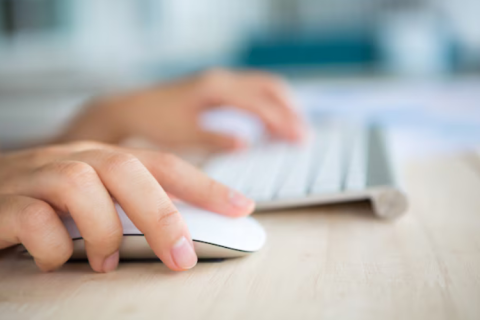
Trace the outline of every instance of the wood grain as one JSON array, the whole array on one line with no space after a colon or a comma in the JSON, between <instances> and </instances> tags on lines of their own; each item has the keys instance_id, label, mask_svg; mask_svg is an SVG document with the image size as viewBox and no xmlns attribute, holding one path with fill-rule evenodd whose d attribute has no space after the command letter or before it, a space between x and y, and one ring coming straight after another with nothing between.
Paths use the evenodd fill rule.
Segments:
<instances>
[{"instance_id":1,"label":"wood grain","mask_svg":"<svg viewBox=\"0 0 480 320\"><path fill-rule=\"evenodd\" d=\"M462 156L412 164L403 173L411 205L408 214L393 223L378 220L373 217L368 204L328 206L297 210L257 214L256 218L266 227L269 237L266 247L252 256L220 262L201 263L192 271L180 273L169 272L160 262L122 263L116 272L109 274L94 274L85 263L69 263L57 272L45 274L38 272L31 260L18 257L11 249L0 253L0 319L301 319L480 319L480 174Z\"/></svg>"}]
</instances>

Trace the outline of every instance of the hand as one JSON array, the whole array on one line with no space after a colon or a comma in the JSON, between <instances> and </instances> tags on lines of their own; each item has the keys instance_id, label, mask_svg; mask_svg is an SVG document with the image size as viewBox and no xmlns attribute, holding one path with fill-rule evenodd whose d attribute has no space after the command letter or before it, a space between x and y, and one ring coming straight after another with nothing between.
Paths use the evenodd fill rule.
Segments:
<instances>
[{"instance_id":1,"label":"hand","mask_svg":"<svg viewBox=\"0 0 480 320\"><path fill-rule=\"evenodd\" d=\"M139 135L149 139L161 145L171 146L201 146L210 149L235 149L245 146L239 138L205 131L199 126L199 116L204 110L224 106L230 106L245 110L259 117L271 134L277 137L293 141L300 140L303 135L303 124L283 82L270 74L258 72L232 72L224 70L214 70L180 81L147 89L122 96L112 97L96 101L87 109L85 113L76 119L70 128L61 138L62 142L81 139L89 139L111 143L117 143L128 136Z\"/></svg>"},{"instance_id":2,"label":"hand","mask_svg":"<svg viewBox=\"0 0 480 320\"><path fill-rule=\"evenodd\" d=\"M111 197L115 198L138 229L143 233L154 252L170 269L180 271L193 267L197 260L189 232L181 216L170 199L167 193L192 204L225 215L235 217L247 215L253 211L254 203L240 194L212 180L192 166L172 155L138 149L128 149L92 142L78 142L0 155L0 249L22 243L33 257L39 268L45 271L53 270L61 266L70 258L73 248L72 242L58 215L70 214L76 223L85 241L86 251L91 267L98 272L109 272L117 267L119 256L118 252L123 233L121 224Z\"/></svg>"}]
</instances>

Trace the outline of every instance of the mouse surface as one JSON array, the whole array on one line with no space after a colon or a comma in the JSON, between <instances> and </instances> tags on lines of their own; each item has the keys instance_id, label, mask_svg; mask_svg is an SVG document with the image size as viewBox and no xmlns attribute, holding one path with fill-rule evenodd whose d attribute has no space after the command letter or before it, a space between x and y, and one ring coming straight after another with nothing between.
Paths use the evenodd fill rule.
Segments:
<instances>
[{"instance_id":1,"label":"mouse surface","mask_svg":"<svg viewBox=\"0 0 480 320\"><path fill-rule=\"evenodd\" d=\"M255 252L262 248L266 240L266 234L263 228L257 221L250 217L234 218L230 218L181 203L176 203L176 206L184 219L190 231L197 256L201 259L240 257ZM127 216L120 206L116 203L116 208L122 223L124 235L120 249L120 259L158 259L149 246L144 236L135 226ZM74 246L74 251L71 259L85 259L86 257L83 239L72 218L68 217L63 219L64 224L73 240Z\"/></svg>"}]
</instances>

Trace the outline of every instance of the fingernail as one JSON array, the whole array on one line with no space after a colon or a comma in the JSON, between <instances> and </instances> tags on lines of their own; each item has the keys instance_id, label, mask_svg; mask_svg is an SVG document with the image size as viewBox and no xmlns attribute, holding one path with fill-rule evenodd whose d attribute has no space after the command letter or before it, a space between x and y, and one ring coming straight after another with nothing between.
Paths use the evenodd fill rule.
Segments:
<instances>
[{"instance_id":1,"label":"fingernail","mask_svg":"<svg viewBox=\"0 0 480 320\"><path fill-rule=\"evenodd\" d=\"M116 269L118 265L119 261L119 253L118 251L116 252L105 259L103 265L103 271L106 273L110 272Z\"/></svg>"},{"instance_id":2,"label":"fingernail","mask_svg":"<svg viewBox=\"0 0 480 320\"><path fill-rule=\"evenodd\" d=\"M247 208L252 207L254 206L254 202L237 191L231 190L230 193L230 203L236 207L241 208Z\"/></svg>"},{"instance_id":3,"label":"fingernail","mask_svg":"<svg viewBox=\"0 0 480 320\"><path fill-rule=\"evenodd\" d=\"M197 257L193 248L193 245L184 237L176 242L172 249L172 255L173 259L177 266L183 269L190 269L194 267L197 263Z\"/></svg>"}]
</instances>

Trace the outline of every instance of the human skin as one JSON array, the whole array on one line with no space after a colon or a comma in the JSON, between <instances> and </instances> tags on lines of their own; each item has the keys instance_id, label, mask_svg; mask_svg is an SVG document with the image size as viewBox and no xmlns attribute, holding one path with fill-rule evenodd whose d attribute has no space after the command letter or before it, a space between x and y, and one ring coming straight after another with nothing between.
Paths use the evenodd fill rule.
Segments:
<instances>
[{"instance_id":1,"label":"human skin","mask_svg":"<svg viewBox=\"0 0 480 320\"><path fill-rule=\"evenodd\" d=\"M192 268L197 261L188 229L171 199L175 197L199 207L227 216L238 217L250 214L254 209L253 201L221 184L211 179L194 167L173 155L152 150L121 148L117 144L132 135L144 137L164 147L200 147L210 150L232 150L245 147L245 142L237 137L205 131L198 125L199 116L206 110L223 106L229 106L247 111L258 117L273 136L291 141L302 140L304 125L283 81L272 75L260 72L234 72L220 69L202 73L188 78L124 94L96 99L79 114L53 144L19 151L0 154L0 249L23 244L42 271L50 271L59 268L70 258L74 247L60 217L69 214L74 219L85 242L88 259L92 269L98 272L109 272L117 268L119 257L118 251L123 233L119 218L114 207L114 201L118 202L132 221L144 235L156 255L172 270L180 271Z\"/></svg>"},{"instance_id":2,"label":"human skin","mask_svg":"<svg viewBox=\"0 0 480 320\"><path fill-rule=\"evenodd\" d=\"M254 208L254 202L237 192L211 179L194 167L173 155L145 149L128 149L96 142L74 142L3 154L0 158L0 249L22 243L34 259L39 268L44 271L51 271L63 265L72 254L73 244L60 219L62 215L70 214L75 221L85 241L87 255L91 266L96 272L108 272L117 268L119 256L118 251L123 234L122 227L114 206L115 198L132 221L145 236L153 251L170 269L178 271L192 268L197 260L188 229L168 194L199 207L231 217L238 217L250 214Z\"/></svg>"},{"instance_id":3,"label":"human skin","mask_svg":"<svg viewBox=\"0 0 480 320\"><path fill-rule=\"evenodd\" d=\"M165 84L158 85L137 91L95 100L72 122L67 130L59 137L58 142L66 142L76 140L94 140L109 143L117 143L130 136L141 136L161 146L172 147L199 147L211 150L230 150L245 147L245 142L237 137L206 131L199 126L199 116L207 110L224 106L228 106L248 112L259 118L273 137L295 142L301 140L304 135L304 124L283 80L271 74L255 71L234 72L221 69L217 69Z\"/></svg>"}]
</instances>

